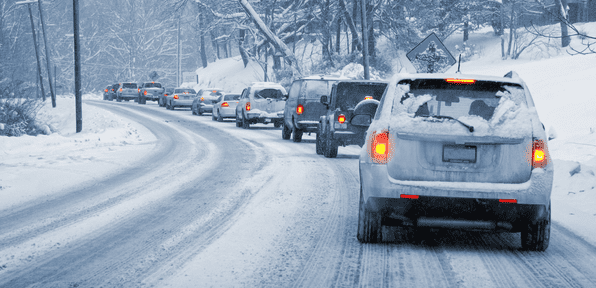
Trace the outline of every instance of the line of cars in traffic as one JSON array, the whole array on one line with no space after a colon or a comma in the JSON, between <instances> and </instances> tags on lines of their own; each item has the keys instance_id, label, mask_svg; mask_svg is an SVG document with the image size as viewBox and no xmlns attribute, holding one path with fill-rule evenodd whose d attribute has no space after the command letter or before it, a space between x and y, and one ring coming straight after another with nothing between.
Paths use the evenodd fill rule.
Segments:
<instances>
[{"instance_id":1,"label":"line of cars in traffic","mask_svg":"<svg viewBox=\"0 0 596 288\"><path fill-rule=\"evenodd\" d=\"M423 238L433 229L441 228L471 230L521 232L521 248L526 250L543 251L549 246L551 205L550 199L554 169L548 151L546 134L527 86L517 74L511 72L502 77L454 74L397 74L391 81L353 80L330 76L309 76L293 81L289 93L279 83L255 82L238 94L226 93L216 88L203 89L197 92L187 88L165 89L159 100L160 105L171 109L188 106L194 115L211 114L212 120L235 119L236 126L246 129L257 123L272 123L281 130L281 139L301 142L303 133L316 133L315 152L331 159L337 156L339 146L356 145L362 147L359 157L360 196L357 237L363 244L383 241L382 225L400 226Z\"/></svg>"}]
</instances>

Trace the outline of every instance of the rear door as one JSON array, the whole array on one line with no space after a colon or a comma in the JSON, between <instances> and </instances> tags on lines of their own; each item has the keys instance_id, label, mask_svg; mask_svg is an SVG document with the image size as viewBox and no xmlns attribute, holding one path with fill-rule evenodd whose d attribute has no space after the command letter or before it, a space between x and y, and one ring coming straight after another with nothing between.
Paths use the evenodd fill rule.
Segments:
<instances>
[{"instance_id":1,"label":"rear door","mask_svg":"<svg viewBox=\"0 0 596 288\"><path fill-rule=\"evenodd\" d=\"M503 86L507 86L514 90L509 94L525 95L522 86L516 86L476 82L475 84L454 85L446 84L443 79L433 79L433 81L423 80L415 80L410 83L410 91L399 101L394 101L392 120L389 125L390 138L395 140L392 160L388 164L388 172L391 177L398 180L500 183L522 183L528 181L531 175L531 166L527 158L532 144L531 120L523 118L521 113L516 116L513 111L523 112L525 97L521 96L511 102L503 101ZM417 101L426 96L426 102L413 105L414 109L409 110L411 116L405 116L403 107L396 107ZM445 115L459 120L445 119ZM465 125L474 127L473 133ZM511 105L519 105L518 109Z\"/></svg>"},{"instance_id":2,"label":"rear door","mask_svg":"<svg viewBox=\"0 0 596 288\"><path fill-rule=\"evenodd\" d=\"M298 102L303 105L304 108L302 116L300 120L318 121L320 117L326 113L326 107L320 101L321 96L325 95L329 96L331 91L331 87L335 81L321 80L312 80L310 81L306 81L300 94L300 98Z\"/></svg>"}]
</instances>

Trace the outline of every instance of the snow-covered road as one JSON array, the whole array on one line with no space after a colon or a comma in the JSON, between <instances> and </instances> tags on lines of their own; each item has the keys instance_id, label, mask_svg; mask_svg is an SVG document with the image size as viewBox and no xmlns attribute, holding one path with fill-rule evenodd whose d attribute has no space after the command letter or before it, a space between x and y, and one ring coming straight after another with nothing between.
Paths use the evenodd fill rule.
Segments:
<instances>
[{"instance_id":1,"label":"snow-covered road","mask_svg":"<svg viewBox=\"0 0 596 288\"><path fill-rule=\"evenodd\" d=\"M551 242L547 252L520 252L519 233L495 233L439 231L423 241L401 236L401 228L383 227L387 242L380 244L360 244L356 239L359 181L357 147L340 148L337 159L328 159L315 154L314 137L305 135L301 144L282 140L280 129L258 124L247 130L237 128L232 120L221 123L211 121L210 115L198 117L183 109L170 111L151 103L146 104L85 101L91 105L131 119L146 127L156 137L155 146L140 160L120 171L40 199L0 210L0 287L327 287L331 286L418 287L596 287L596 248L555 222L552 227Z\"/></svg>"}]
</instances>

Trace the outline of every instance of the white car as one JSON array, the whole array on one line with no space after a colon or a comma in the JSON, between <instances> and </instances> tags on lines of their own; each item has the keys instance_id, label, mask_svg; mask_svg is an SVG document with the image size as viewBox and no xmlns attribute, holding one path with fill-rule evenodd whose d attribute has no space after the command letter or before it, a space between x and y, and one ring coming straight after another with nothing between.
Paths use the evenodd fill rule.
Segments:
<instances>
[{"instance_id":1,"label":"white car","mask_svg":"<svg viewBox=\"0 0 596 288\"><path fill-rule=\"evenodd\" d=\"M175 88L172 96L165 98L167 102L166 103L166 108L173 111L177 107L186 107L190 108L192 104L193 100L193 95L196 93L194 89L190 88Z\"/></svg>"},{"instance_id":2,"label":"white car","mask_svg":"<svg viewBox=\"0 0 596 288\"><path fill-rule=\"evenodd\" d=\"M214 105L212 115L212 120L214 121L223 122L223 118L235 118L235 114L236 106L238 105L241 94L226 94L219 97L218 101Z\"/></svg>"},{"instance_id":3,"label":"white car","mask_svg":"<svg viewBox=\"0 0 596 288\"><path fill-rule=\"evenodd\" d=\"M235 115L236 119L236 126L248 129L250 124L262 123L264 124L273 123L276 128L281 127L284 119L284 113L285 103L288 97L285 88L278 83L268 82L256 82L244 89L238 104Z\"/></svg>"},{"instance_id":4,"label":"white car","mask_svg":"<svg viewBox=\"0 0 596 288\"><path fill-rule=\"evenodd\" d=\"M554 168L548 152L546 134L527 86L513 71L503 77L451 74L398 74L386 88L367 132L367 142L361 151L359 164L361 189L357 238L362 242L378 242L382 240L381 225L388 224L410 227L416 234L434 228L466 229L497 231L521 232L522 248L527 250L544 251L549 246L551 210L551 194ZM371 117L355 107L354 117Z\"/></svg>"}]
</instances>

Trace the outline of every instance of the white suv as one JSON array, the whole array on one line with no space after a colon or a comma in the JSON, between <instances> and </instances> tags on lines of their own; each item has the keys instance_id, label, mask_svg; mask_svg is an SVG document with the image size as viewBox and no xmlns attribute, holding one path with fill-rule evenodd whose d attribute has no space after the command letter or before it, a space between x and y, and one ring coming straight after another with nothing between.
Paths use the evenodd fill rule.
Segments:
<instances>
[{"instance_id":1,"label":"white suv","mask_svg":"<svg viewBox=\"0 0 596 288\"><path fill-rule=\"evenodd\" d=\"M276 128L281 127L283 120L285 103L287 99L287 93L284 87L277 83L269 82L256 82L244 89L239 100L236 110L236 126L248 129L250 124L262 123L264 124L273 123Z\"/></svg>"}]
</instances>

